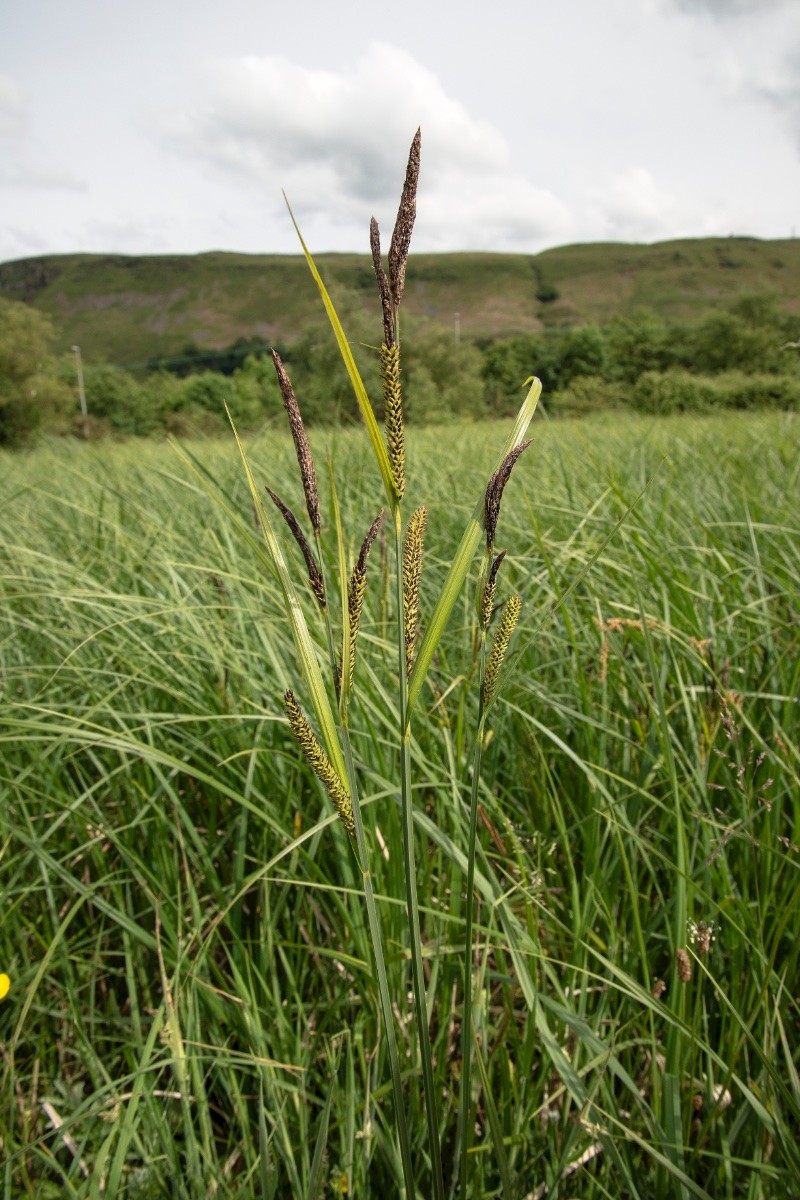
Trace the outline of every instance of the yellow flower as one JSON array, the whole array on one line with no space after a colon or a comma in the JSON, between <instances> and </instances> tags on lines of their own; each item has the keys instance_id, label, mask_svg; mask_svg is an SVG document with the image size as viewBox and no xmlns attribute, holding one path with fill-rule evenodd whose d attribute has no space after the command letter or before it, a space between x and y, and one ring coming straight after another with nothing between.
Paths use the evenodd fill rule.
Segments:
<instances>
[{"instance_id":1,"label":"yellow flower","mask_svg":"<svg viewBox=\"0 0 800 1200\"><path fill-rule=\"evenodd\" d=\"M0 973L0 1000L4 999L10 989L11 982L9 976L4 973Z\"/></svg>"}]
</instances>

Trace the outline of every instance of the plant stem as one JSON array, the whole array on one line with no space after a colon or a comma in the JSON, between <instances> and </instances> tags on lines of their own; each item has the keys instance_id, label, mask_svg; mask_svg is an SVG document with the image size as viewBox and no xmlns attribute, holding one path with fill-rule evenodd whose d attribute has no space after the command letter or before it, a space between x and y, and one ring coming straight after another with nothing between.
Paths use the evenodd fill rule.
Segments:
<instances>
[{"instance_id":1,"label":"plant stem","mask_svg":"<svg viewBox=\"0 0 800 1200\"><path fill-rule=\"evenodd\" d=\"M485 721L483 691L481 687L473 762L467 855L467 871L465 905L464 996L461 1035L461 1086L459 1100L458 1132L460 1195L466 1198L467 1176L467 1162L469 1147L469 1120L471 1108L472 987L472 944L478 796L482 761ZM478 678L483 680L486 658L486 630L481 626L480 643L480 666Z\"/></svg>"},{"instance_id":2,"label":"plant stem","mask_svg":"<svg viewBox=\"0 0 800 1200\"><path fill-rule=\"evenodd\" d=\"M389 1057L393 1096L407 1200L415 1200L416 1192L411 1157L410 1142L403 1095L402 1077L383 948L382 932L374 893L358 793L358 783L347 724L342 724L339 729L346 766L356 831L356 841L374 957L380 1004L385 1030Z\"/></svg>"},{"instance_id":3,"label":"plant stem","mask_svg":"<svg viewBox=\"0 0 800 1200\"><path fill-rule=\"evenodd\" d=\"M347 710L341 711L338 729L347 775L347 781L352 803L355 828L356 856L361 873L382 1016L385 1029L400 1150L401 1161L407 1200L415 1200L416 1192L411 1156L410 1143L403 1092L402 1077L384 954L382 933L369 864L369 858L360 806L358 781L349 734ZM325 607L324 620L332 679L335 687L338 669L334 635L329 607ZM321 573L325 579L325 571L320 540L317 536L317 551Z\"/></svg>"},{"instance_id":4,"label":"plant stem","mask_svg":"<svg viewBox=\"0 0 800 1200\"><path fill-rule=\"evenodd\" d=\"M396 506L394 512L396 568L397 622L400 693L401 781L401 802L407 917L409 925L413 992L423 1078L423 1087L430 1148L434 1200L444 1200L445 1195L430 1038L422 961L420 928L415 869L413 813L411 790L411 731L407 719L407 666L404 621L404 605L400 508Z\"/></svg>"}]
</instances>

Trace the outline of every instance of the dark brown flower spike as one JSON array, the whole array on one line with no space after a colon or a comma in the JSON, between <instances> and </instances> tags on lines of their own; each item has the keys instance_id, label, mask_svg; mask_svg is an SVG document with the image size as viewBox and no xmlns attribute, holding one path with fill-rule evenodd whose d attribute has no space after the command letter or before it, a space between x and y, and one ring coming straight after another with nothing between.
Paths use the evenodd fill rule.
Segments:
<instances>
[{"instance_id":1,"label":"dark brown flower spike","mask_svg":"<svg viewBox=\"0 0 800 1200\"><path fill-rule=\"evenodd\" d=\"M384 333L384 341L387 348L391 348L394 344L394 321L392 307L392 300L390 284L382 263L381 254L379 228L376 220L373 216L370 223L370 243L374 267L380 295L382 308Z\"/></svg>"},{"instance_id":2,"label":"dark brown flower spike","mask_svg":"<svg viewBox=\"0 0 800 1200\"><path fill-rule=\"evenodd\" d=\"M506 456L498 470L492 475L486 488L484 506L487 551L491 552L494 542L503 491L516 461L524 451L531 444L532 438L520 443Z\"/></svg>"},{"instance_id":3,"label":"dark brown flower spike","mask_svg":"<svg viewBox=\"0 0 800 1200\"><path fill-rule=\"evenodd\" d=\"M420 159L421 132L418 128L411 145L403 190L388 255L389 275L393 303L395 310L400 306L404 288L406 269L411 238L416 212L416 197L419 175Z\"/></svg>"},{"instance_id":4,"label":"dark brown flower spike","mask_svg":"<svg viewBox=\"0 0 800 1200\"><path fill-rule=\"evenodd\" d=\"M383 523L385 514L385 510L381 509L371 525L363 541L357 562L358 569L365 570L368 555L371 548Z\"/></svg>"},{"instance_id":5,"label":"dark brown flower spike","mask_svg":"<svg viewBox=\"0 0 800 1200\"><path fill-rule=\"evenodd\" d=\"M310 585L315 596L323 611L327 608L324 585L321 573L308 541L302 531L294 514L278 495L267 486L266 490L271 499L280 512L293 535L305 559Z\"/></svg>"},{"instance_id":6,"label":"dark brown flower spike","mask_svg":"<svg viewBox=\"0 0 800 1200\"><path fill-rule=\"evenodd\" d=\"M273 350L272 355L296 451L306 502L307 510L315 535L319 535L321 526L316 475L310 446L290 379L277 352Z\"/></svg>"}]
</instances>

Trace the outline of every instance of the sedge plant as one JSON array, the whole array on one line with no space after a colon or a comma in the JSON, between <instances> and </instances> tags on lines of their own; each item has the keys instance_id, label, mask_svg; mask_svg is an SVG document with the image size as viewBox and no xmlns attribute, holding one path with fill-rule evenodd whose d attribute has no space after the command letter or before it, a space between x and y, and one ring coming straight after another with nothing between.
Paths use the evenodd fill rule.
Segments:
<instances>
[{"instance_id":1,"label":"sedge plant","mask_svg":"<svg viewBox=\"0 0 800 1200\"><path fill-rule=\"evenodd\" d=\"M303 604L288 569L259 486L236 434L253 500L280 586L304 677L283 696L289 726L310 769L322 785L350 841L361 879L391 1077L396 1135L405 1195L416 1197L420 1171L412 1156L412 1144L420 1142L418 1131L409 1130L403 1077L395 1027L398 998L391 995L384 937L370 863L376 850L368 841L359 798L359 770L350 739L350 706L358 680L358 636L371 548L385 520L394 553L394 600L396 621L399 806L416 1045L425 1105L430 1191L435 1200L445 1200L446 1187L442 1148L442 1117L436 1095L418 899L412 769L413 716L422 703L424 685L439 643L484 537L487 551L479 575L480 693L465 880L467 916L463 966L462 1066L459 1128L461 1193L466 1196L471 1082L472 921L478 782L487 714L497 694L504 655L519 616L520 598L514 595L503 604L494 637L489 637L502 554L494 555L494 542L502 494L516 460L529 443L523 439L542 388L534 377L527 381L528 392L483 495L477 500L430 616L421 613L420 590L427 511L420 505L407 514L405 441L399 319L415 213L420 161L420 131L412 142L396 220L385 264L376 219L370 223L370 245L381 310L383 339L379 351L384 413L383 433L335 307L298 228L298 236L342 355L374 453L383 488L382 506L366 533L355 563L349 567L333 470L329 471L336 586L327 577L316 469L292 383L278 354L274 362L294 443L313 543L288 505L268 485L265 490L302 553L310 593L324 633L324 650L310 631Z\"/></svg>"}]
</instances>

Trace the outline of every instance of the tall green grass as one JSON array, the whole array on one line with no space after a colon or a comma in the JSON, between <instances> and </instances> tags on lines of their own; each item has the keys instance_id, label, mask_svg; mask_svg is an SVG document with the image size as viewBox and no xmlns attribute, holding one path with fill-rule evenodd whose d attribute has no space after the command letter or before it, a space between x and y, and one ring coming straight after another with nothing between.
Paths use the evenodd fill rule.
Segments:
<instances>
[{"instance_id":1,"label":"tall green grass","mask_svg":"<svg viewBox=\"0 0 800 1200\"><path fill-rule=\"evenodd\" d=\"M186 464L167 446L56 447L2 460L0 675L1 966L13 983L0 1009L2 1196L313 1196L397 1194L401 1185L389 1072L358 869L344 832L289 736L279 699L301 674L234 446L200 442L188 448L243 522L212 505ZM800 1174L797 993L800 908L797 697L800 690L797 418L773 416L534 423L535 445L517 467L501 513L505 584L523 597L518 659L490 716L477 795L474 1132L469 1154L469 1196L760 1197L791 1195ZM417 701L410 745L423 962L446 1181L455 1178L471 775L478 696L472 682L475 579L470 580ZM419 1195L429 1195L429 1150L412 1013L400 810L395 779L398 719L392 546L373 547L349 734L361 772L363 821L377 848L371 866L384 935ZM423 631L460 535L509 429L467 425L408 433L408 491L429 510L421 605ZM364 532L372 518L378 479L363 433L351 430L312 438L319 459L329 443L344 530ZM256 478L273 483L297 511L303 504L290 437L274 433L246 447ZM686 950L693 977L680 982L675 951Z\"/></svg>"}]
</instances>

